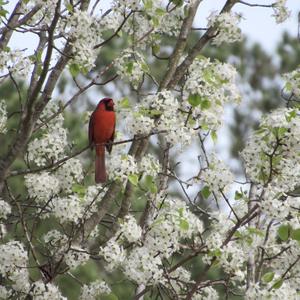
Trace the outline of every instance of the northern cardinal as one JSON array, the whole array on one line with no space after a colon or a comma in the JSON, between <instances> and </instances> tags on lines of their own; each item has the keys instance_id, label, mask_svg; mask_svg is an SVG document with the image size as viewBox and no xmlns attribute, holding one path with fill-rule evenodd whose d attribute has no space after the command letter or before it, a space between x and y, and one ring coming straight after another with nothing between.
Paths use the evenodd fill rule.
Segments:
<instances>
[{"instance_id":1,"label":"northern cardinal","mask_svg":"<svg viewBox=\"0 0 300 300\"><path fill-rule=\"evenodd\" d=\"M114 139L115 127L116 120L115 116L114 107L114 101L110 98L103 98L98 104L95 110L92 114L90 118L89 125L89 142L91 146L95 146L96 151L95 172L95 179L96 183L102 183L106 181L107 177L105 165L105 147L110 154L112 147L112 143Z\"/></svg>"}]
</instances>

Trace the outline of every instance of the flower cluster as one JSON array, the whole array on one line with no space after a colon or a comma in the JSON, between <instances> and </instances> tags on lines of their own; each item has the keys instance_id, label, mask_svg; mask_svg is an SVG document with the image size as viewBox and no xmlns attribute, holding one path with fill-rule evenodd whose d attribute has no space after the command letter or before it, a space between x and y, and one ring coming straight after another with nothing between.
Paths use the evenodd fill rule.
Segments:
<instances>
[{"instance_id":1,"label":"flower cluster","mask_svg":"<svg viewBox=\"0 0 300 300\"><path fill-rule=\"evenodd\" d=\"M6 202L2 200L1 199L0 197L0 219L6 219L9 214L11 213L11 209L10 205Z\"/></svg>"},{"instance_id":2,"label":"flower cluster","mask_svg":"<svg viewBox=\"0 0 300 300\"><path fill-rule=\"evenodd\" d=\"M276 1L273 5L274 14L272 15L275 17L276 23L282 23L287 20L290 16L291 15L291 11L289 10L288 9L286 5L287 0L276 0Z\"/></svg>"},{"instance_id":3,"label":"flower cluster","mask_svg":"<svg viewBox=\"0 0 300 300\"><path fill-rule=\"evenodd\" d=\"M28 262L28 258L27 253L23 246L20 242L16 241L11 241L7 243L0 245L0 274L5 277L6 277L13 283L12 286L16 291L29 292L29 276L28 272L26 268Z\"/></svg>"},{"instance_id":4,"label":"flower cluster","mask_svg":"<svg viewBox=\"0 0 300 300\"><path fill-rule=\"evenodd\" d=\"M139 163L139 172L140 172L144 174L149 175L153 177L156 177L160 170L160 165L158 161L153 155L149 154L145 155L147 156L143 156L143 157Z\"/></svg>"},{"instance_id":5,"label":"flower cluster","mask_svg":"<svg viewBox=\"0 0 300 300\"><path fill-rule=\"evenodd\" d=\"M23 246L20 242L16 241L12 241L5 244L0 245L0 273L3 274L14 272L19 267L26 267L28 259L27 254Z\"/></svg>"},{"instance_id":6,"label":"flower cluster","mask_svg":"<svg viewBox=\"0 0 300 300\"><path fill-rule=\"evenodd\" d=\"M178 5L169 10L164 7L162 1L154 1L150 0L148 1L115 1L113 8L114 20L115 18L119 21L116 23L120 24L121 16L128 15L130 11L135 11L134 16L128 19L122 29L125 33L129 35L132 43L136 46L138 40L138 48L145 48L148 43L154 39L157 39L158 34L170 35L171 36L178 34L183 18L184 20L186 5ZM113 28L109 24L108 27ZM116 29L119 26L115 26Z\"/></svg>"},{"instance_id":7,"label":"flower cluster","mask_svg":"<svg viewBox=\"0 0 300 300\"><path fill-rule=\"evenodd\" d=\"M275 289L271 289L268 286L264 287L260 286L258 283L254 285L251 285L249 289L247 289L245 297L246 300L267 299L296 299L298 298L298 294L296 290L297 289L291 288L291 287L288 283L284 282L283 283L280 288Z\"/></svg>"},{"instance_id":8,"label":"flower cluster","mask_svg":"<svg viewBox=\"0 0 300 300\"><path fill-rule=\"evenodd\" d=\"M102 38L101 29L98 25L98 21L86 11L76 10L67 20L67 27L69 30L68 34L72 41L73 51L73 57L71 63L78 65L83 71L87 72L95 66L95 61L97 56L97 52L93 47L103 40Z\"/></svg>"},{"instance_id":9,"label":"flower cluster","mask_svg":"<svg viewBox=\"0 0 300 300\"><path fill-rule=\"evenodd\" d=\"M65 251L67 249L68 243L68 237L57 230L51 230L47 232L43 237L44 242L47 244L47 248L50 250L52 254L58 254Z\"/></svg>"},{"instance_id":10,"label":"flower cluster","mask_svg":"<svg viewBox=\"0 0 300 300\"><path fill-rule=\"evenodd\" d=\"M83 285L82 289L81 290L80 300L93 300L102 295L103 294L110 294L111 292L111 290L107 284L103 281L98 280L86 285L88 284Z\"/></svg>"},{"instance_id":11,"label":"flower cluster","mask_svg":"<svg viewBox=\"0 0 300 300\"><path fill-rule=\"evenodd\" d=\"M216 12L212 12L210 16L208 18L208 25L209 27L213 27L218 31L217 36L213 38L212 43L218 46L224 42L227 43L231 43L242 40L241 30L238 26L239 22L240 22L241 16L235 13L230 12L226 12L219 14Z\"/></svg>"},{"instance_id":12,"label":"flower cluster","mask_svg":"<svg viewBox=\"0 0 300 300\"><path fill-rule=\"evenodd\" d=\"M58 287L51 283L49 283L45 284L45 283L41 281L37 281L33 283L31 288L30 295L34 298L32 299L39 300L49 299L58 300L67 300L67 298L63 297L60 292L58 288Z\"/></svg>"},{"instance_id":13,"label":"flower cluster","mask_svg":"<svg viewBox=\"0 0 300 300\"><path fill-rule=\"evenodd\" d=\"M67 140L67 130L61 127L61 124L57 123L58 124L52 126L43 134L41 138L36 138L28 144L28 160L33 161L39 166L44 166L50 160L57 160L63 156L65 152L65 149L68 143Z\"/></svg>"},{"instance_id":14,"label":"flower cluster","mask_svg":"<svg viewBox=\"0 0 300 300\"><path fill-rule=\"evenodd\" d=\"M7 129L6 130L7 116L6 104L5 100L1 100L0 103L0 134L2 133L6 133Z\"/></svg>"},{"instance_id":15,"label":"flower cluster","mask_svg":"<svg viewBox=\"0 0 300 300\"><path fill-rule=\"evenodd\" d=\"M52 209L52 213L59 221L63 223L66 222L72 222L77 223L80 219L82 215L82 208L81 201L79 197L75 195L69 195L69 196L61 198L54 198L51 202Z\"/></svg>"},{"instance_id":16,"label":"flower cluster","mask_svg":"<svg viewBox=\"0 0 300 300\"><path fill-rule=\"evenodd\" d=\"M187 101L186 106L192 108L193 126L200 127L198 126L215 130L221 124L224 111L224 105L227 103L238 103L240 99L240 96L236 85L237 73L236 69L229 64L217 61L212 61L208 58L202 57L198 57L189 68L189 74L184 87L184 97Z\"/></svg>"},{"instance_id":17,"label":"flower cluster","mask_svg":"<svg viewBox=\"0 0 300 300\"><path fill-rule=\"evenodd\" d=\"M89 260L89 255L85 250L73 245L71 249L69 249L67 253L64 255L65 261L65 262L69 267L70 269L74 269L81 265L85 263Z\"/></svg>"},{"instance_id":18,"label":"flower cluster","mask_svg":"<svg viewBox=\"0 0 300 300\"><path fill-rule=\"evenodd\" d=\"M283 77L286 82L285 86L285 90L289 93L290 93L299 98L300 96L300 68L297 68L297 69L289 73L284 74Z\"/></svg>"},{"instance_id":19,"label":"flower cluster","mask_svg":"<svg viewBox=\"0 0 300 300\"><path fill-rule=\"evenodd\" d=\"M124 80L130 82L135 89L137 89L140 83L142 82L144 73L148 71L148 67L142 56L142 55L135 51L127 50L125 51L124 51L120 57L115 60L115 66L117 70L117 74Z\"/></svg>"},{"instance_id":20,"label":"flower cluster","mask_svg":"<svg viewBox=\"0 0 300 300\"><path fill-rule=\"evenodd\" d=\"M139 173L137 165L134 158L132 156L128 155L119 155L113 157L115 158L111 160L109 166L109 174L115 178L117 178L122 181L126 181L128 177L128 176Z\"/></svg>"},{"instance_id":21,"label":"flower cluster","mask_svg":"<svg viewBox=\"0 0 300 300\"><path fill-rule=\"evenodd\" d=\"M81 196L82 213L82 217L83 219L88 218L90 217L92 213L96 212L98 208L97 207L98 204L101 200L107 191L107 188L103 188L95 186L89 186L85 192L85 194L83 198Z\"/></svg>"},{"instance_id":22,"label":"flower cluster","mask_svg":"<svg viewBox=\"0 0 300 300\"><path fill-rule=\"evenodd\" d=\"M223 191L232 184L234 177L233 175L224 163L224 162L220 160L214 155L213 155L210 161L208 168L203 170L201 173L200 177L209 188L210 191L218 192L219 191Z\"/></svg>"},{"instance_id":23,"label":"flower cluster","mask_svg":"<svg viewBox=\"0 0 300 300\"><path fill-rule=\"evenodd\" d=\"M55 173L56 177L59 181L60 187L66 192L70 192L74 183L79 182L83 179L83 169L80 160L73 158L71 159L70 159L58 168L58 169Z\"/></svg>"},{"instance_id":24,"label":"flower cluster","mask_svg":"<svg viewBox=\"0 0 300 300\"><path fill-rule=\"evenodd\" d=\"M191 279L191 273L187 270L182 267L179 267L170 273L169 278L164 284L165 285L172 290L176 291L177 294L179 294L183 292L184 291L186 292L188 284L193 282Z\"/></svg>"},{"instance_id":25,"label":"flower cluster","mask_svg":"<svg viewBox=\"0 0 300 300\"><path fill-rule=\"evenodd\" d=\"M298 185L300 177L300 166L299 168L300 159L298 154L300 146L300 121L297 110L291 109L277 109L264 118L261 123L260 127L248 140L246 148L242 152L247 174L251 180L261 186L260 193L263 195L261 205L264 212L278 219L284 219L289 213L290 209L288 203L284 201L287 193L294 190ZM294 170L292 174L290 170Z\"/></svg>"},{"instance_id":26,"label":"flower cluster","mask_svg":"<svg viewBox=\"0 0 300 300\"><path fill-rule=\"evenodd\" d=\"M127 276L129 278L138 284L156 284L163 281L163 275L162 262L160 256L153 256L149 251L148 247L144 246L145 247L138 247L131 251L124 262L123 269L124 267L124 272Z\"/></svg>"},{"instance_id":27,"label":"flower cluster","mask_svg":"<svg viewBox=\"0 0 300 300\"><path fill-rule=\"evenodd\" d=\"M130 243L138 241L141 238L142 232L141 226L137 225L136 220L133 216L129 215L128 214L125 218L125 220L120 224L120 228L118 232Z\"/></svg>"},{"instance_id":28,"label":"flower cluster","mask_svg":"<svg viewBox=\"0 0 300 300\"><path fill-rule=\"evenodd\" d=\"M58 194L60 189L60 183L58 179L53 175L52 175L47 172L41 172L43 173L35 174L31 174L25 175L25 184L27 188L30 197L35 199L36 202L40 204L44 204L50 199L54 196Z\"/></svg>"},{"instance_id":29,"label":"flower cluster","mask_svg":"<svg viewBox=\"0 0 300 300\"><path fill-rule=\"evenodd\" d=\"M13 76L17 76L19 78L26 78L30 71L31 66L31 62L29 58L24 56L24 54L19 50L11 50L7 51L1 51L0 56L0 72L11 73Z\"/></svg>"},{"instance_id":30,"label":"flower cluster","mask_svg":"<svg viewBox=\"0 0 300 300\"><path fill-rule=\"evenodd\" d=\"M300 134L299 129L300 121L297 110L280 108L280 109L275 110L265 117L263 119L259 128L249 139L245 148L242 153L248 175L252 181L264 184L276 179L278 184L283 180L287 185L288 189L293 189L297 183L298 172L296 167L299 160L297 153L299 152ZM294 170L292 178L289 170L290 166Z\"/></svg>"},{"instance_id":31,"label":"flower cluster","mask_svg":"<svg viewBox=\"0 0 300 300\"><path fill-rule=\"evenodd\" d=\"M11 297L12 293L12 291L8 290L8 289L1 285L0 288L0 299L9 299Z\"/></svg>"},{"instance_id":32,"label":"flower cluster","mask_svg":"<svg viewBox=\"0 0 300 300\"><path fill-rule=\"evenodd\" d=\"M195 134L195 130L191 127L186 126L187 115L179 111L180 106L176 98L170 91L164 90L155 95L148 96L144 98L142 103L136 107L136 111L131 115L128 116L127 121L127 128L134 134L137 132L141 134L146 134L155 131L164 133L165 135L166 142L173 146L178 144L183 146L191 143L191 139Z\"/></svg>"},{"instance_id":33,"label":"flower cluster","mask_svg":"<svg viewBox=\"0 0 300 300\"><path fill-rule=\"evenodd\" d=\"M120 228L113 238L111 238L105 246L100 249L100 254L106 260L108 269L112 269L117 267L121 268L125 275L132 280L139 284L155 284L159 282L164 284L168 284L163 271L162 259L169 257L181 248L180 241L184 238L190 238L199 235L203 230L203 224L188 208L185 202L178 199L174 200L159 195L156 204L160 209L151 217L148 230L142 238L144 244L135 243L134 248L129 251L124 250L123 243L126 242L130 243L139 241L141 238L142 231L132 216L128 216L120 226ZM190 280L190 275L183 272L178 271L187 282ZM176 280L176 272L174 272L174 280Z\"/></svg>"},{"instance_id":34,"label":"flower cluster","mask_svg":"<svg viewBox=\"0 0 300 300\"><path fill-rule=\"evenodd\" d=\"M104 257L104 258L108 264L107 269L111 270L119 266L125 261L126 255L125 251L124 250L122 245L121 247L114 237L107 242L105 246L100 248L99 254Z\"/></svg>"},{"instance_id":35,"label":"flower cluster","mask_svg":"<svg viewBox=\"0 0 300 300\"><path fill-rule=\"evenodd\" d=\"M195 300L212 300L219 299L219 296L217 291L212 287L208 286L203 288L198 292L194 295L192 299Z\"/></svg>"}]
</instances>

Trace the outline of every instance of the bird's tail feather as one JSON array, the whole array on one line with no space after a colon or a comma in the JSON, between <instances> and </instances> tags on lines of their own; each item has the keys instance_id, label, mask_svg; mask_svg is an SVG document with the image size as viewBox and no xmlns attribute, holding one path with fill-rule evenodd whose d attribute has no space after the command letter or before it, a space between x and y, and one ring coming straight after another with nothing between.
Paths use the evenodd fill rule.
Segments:
<instances>
[{"instance_id":1,"label":"bird's tail feather","mask_svg":"<svg viewBox=\"0 0 300 300\"><path fill-rule=\"evenodd\" d=\"M104 146L100 145L102 146L96 146L96 152L95 171L95 182L98 183L102 183L106 182L107 178L105 163L105 150Z\"/></svg>"}]
</instances>

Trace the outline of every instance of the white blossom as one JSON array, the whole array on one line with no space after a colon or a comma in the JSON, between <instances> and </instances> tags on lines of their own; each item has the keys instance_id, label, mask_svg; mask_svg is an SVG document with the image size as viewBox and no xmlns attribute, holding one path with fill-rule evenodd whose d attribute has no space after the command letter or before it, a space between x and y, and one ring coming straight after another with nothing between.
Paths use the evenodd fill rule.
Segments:
<instances>
[{"instance_id":1,"label":"white blossom","mask_svg":"<svg viewBox=\"0 0 300 300\"><path fill-rule=\"evenodd\" d=\"M64 252L68 247L68 237L57 230L53 229L53 230L48 231L43 237L44 242L48 245L48 249L54 254L59 254Z\"/></svg>"},{"instance_id":2,"label":"white blossom","mask_svg":"<svg viewBox=\"0 0 300 300\"><path fill-rule=\"evenodd\" d=\"M44 300L48 299L59 300L67 300L67 298L63 297L60 292L58 288L54 284L50 283L45 284L45 283L41 281L37 281L32 284L32 288L30 293L32 296L34 300Z\"/></svg>"},{"instance_id":3,"label":"white blossom","mask_svg":"<svg viewBox=\"0 0 300 300\"><path fill-rule=\"evenodd\" d=\"M300 97L300 68L297 68L297 69L291 72L283 74L283 78L286 82L285 86L285 90L290 93L291 93L297 97Z\"/></svg>"},{"instance_id":4,"label":"white blossom","mask_svg":"<svg viewBox=\"0 0 300 300\"><path fill-rule=\"evenodd\" d=\"M108 166L110 176L112 176L119 179L119 180L123 181L127 180L127 179L129 175L138 174L138 169L137 165L133 156L129 155L118 155L111 158L110 163Z\"/></svg>"},{"instance_id":5,"label":"white blossom","mask_svg":"<svg viewBox=\"0 0 300 300\"><path fill-rule=\"evenodd\" d=\"M97 298L99 296L103 294L109 294L111 293L111 289L109 287L104 281L98 280L93 282L92 283L83 285L82 289L81 290L80 300L93 300Z\"/></svg>"},{"instance_id":6,"label":"white blossom","mask_svg":"<svg viewBox=\"0 0 300 300\"><path fill-rule=\"evenodd\" d=\"M50 199L54 196L58 194L60 189L59 184L59 180L55 177L57 176L52 175L47 172L41 172L43 173L35 174L29 174L25 175L25 184L28 190L28 192L31 198L34 198L36 202L40 204L44 204Z\"/></svg>"},{"instance_id":7,"label":"white blossom","mask_svg":"<svg viewBox=\"0 0 300 300\"><path fill-rule=\"evenodd\" d=\"M142 173L149 175L153 177L156 177L160 170L160 165L158 161L153 155L149 154L145 155L147 156L143 156L139 164L139 171Z\"/></svg>"},{"instance_id":8,"label":"white blossom","mask_svg":"<svg viewBox=\"0 0 300 300\"><path fill-rule=\"evenodd\" d=\"M149 252L147 247L135 247L130 253L125 260L123 265L124 271L128 278L134 281L139 284L155 284L163 281L163 277L162 262L159 256L153 257Z\"/></svg>"},{"instance_id":9,"label":"white blossom","mask_svg":"<svg viewBox=\"0 0 300 300\"><path fill-rule=\"evenodd\" d=\"M8 289L4 286L0 285L0 299L6 300L4 299L9 299L12 294L12 291Z\"/></svg>"},{"instance_id":10,"label":"white blossom","mask_svg":"<svg viewBox=\"0 0 300 300\"><path fill-rule=\"evenodd\" d=\"M142 233L142 229L141 228L137 223L135 218L131 215L127 215L120 225L120 228L118 232L124 236L129 243L138 241L141 237Z\"/></svg>"},{"instance_id":11,"label":"white blossom","mask_svg":"<svg viewBox=\"0 0 300 300\"><path fill-rule=\"evenodd\" d=\"M23 245L20 242L16 241L11 241L7 243L0 245L0 274L4 274L16 271L18 267L25 268L27 265L28 259L27 254L25 250Z\"/></svg>"},{"instance_id":12,"label":"white blossom","mask_svg":"<svg viewBox=\"0 0 300 300\"><path fill-rule=\"evenodd\" d=\"M203 288L192 297L192 300L215 300L220 299L217 291L212 287L208 286Z\"/></svg>"},{"instance_id":13,"label":"white blossom","mask_svg":"<svg viewBox=\"0 0 300 300\"><path fill-rule=\"evenodd\" d=\"M84 179L83 178L83 169L80 160L73 158L71 158L61 166L59 167L55 173L56 176L59 181L59 184L62 190L69 192L72 190L72 186L75 182L79 182Z\"/></svg>"},{"instance_id":14,"label":"white blossom","mask_svg":"<svg viewBox=\"0 0 300 300\"><path fill-rule=\"evenodd\" d=\"M282 23L287 20L290 16L291 15L291 11L287 9L286 2L288 1L284 0L276 0L276 1L273 5L274 14L271 16L275 17L276 23Z\"/></svg>"},{"instance_id":15,"label":"white blossom","mask_svg":"<svg viewBox=\"0 0 300 300\"><path fill-rule=\"evenodd\" d=\"M187 284L189 283L193 283L193 281L191 279L191 274L188 270L183 268L184 267L178 267L168 275L169 279L169 280L164 283L167 286L172 289L176 291L177 294L179 294L186 290L187 288Z\"/></svg>"},{"instance_id":16,"label":"white blossom","mask_svg":"<svg viewBox=\"0 0 300 300\"><path fill-rule=\"evenodd\" d=\"M212 12L208 18L208 26L211 27L215 27L218 33L216 37L213 38L212 43L218 46L224 42L229 43L231 43L242 40L241 30L238 26L241 18L241 16L235 13L231 12L226 12L219 14L216 12Z\"/></svg>"},{"instance_id":17,"label":"white blossom","mask_svg":"<svg viewBox=\"0 0 300 300\"><path fill-rule=\"evenodd\" d=\"M208 128L215 131L222 123L222 117L224 113L224 106L228 103L238 103L240 99L239 92L236 85L237 75L236 69L232 66L226 63L221 63L217 61L212 61L208 58L202 57L198 57L189 68L189 75L185 83L184 90L184 99L187 100L184 104L184 109L188 111L192 107L192 116L190 120L193 127L200 127Z\"/></svg>"},{"instance_id":18,"label":"white blossom","mask_svg":"<svg viewBox=\"0 0 300 300\"><path fill-rule=\"evenodd\" d=\"M103 256L106 261L108 264L108 269L113 269L117 267L123 263L126 257L125 251L124 250L122 246L121 246L112 238L107 242L105 246L100 248L100 250L99 255Z\"/></svg>"},{"instance_id":19,"label":"white blossom","mask_svg":"<svg viewBox=\"0 0 300 300\"><path fill-rule=\"evenodd\" d=\"M67 27L70 31L68 33L71 39L73 48L73 55L71 63L76 64L85 72L90 71L95 65L95 61L97 57L97 52L94 46L95 46L103 41L100 27L97 19L89 14L89 12L80 10L76 10L72 14L67 20Z\"/></svg>"},{"instance_id":20,"label":"white blossom","mask_svg":"<svg viewBox=\"0 0 300 300\"><path fill-rule=\"evenodd\" d=\"M135 52L129 50L125 50L120 57L115 60L115 66L117 69L117 73L122 79L127 81L131 83L135 89L137 89L143 77L144 72L147 71L147 65L142 56L142 55L135 51Z\"/></svg>"},{"instance_id":21,"label":"white blossom","mask_svg":"<svg viewBox=\"0 0 300 300\"><path fill-rule=\"evenodd\" d=\"M208 168L201 172L201 173L200 177L209 188L210 191L218 192L219 191L223 191L233 183L234 177L233 175L225 164L214 155L211 158Z\"/></svg>"},{"instance_id":22,"label":"white blossom","mask_svg":"<svg viewBox=\"0 0 300 300\"><path fill-rule=\"evenodd\" d=\"M33 161L39 166L45 166L48 160L53 160L55 161L59 159L64 155L66 146L68 145L67 138L67 130L63 128L59 124L56 126L52 126L49 130L45 132L41 138L36 138L28 144L28 160Z\"/></svg>"},{"instance_id":23,"label":"white blossom","mask_svg":"<svg viewBox=\"0 0 300 300\"><path fill-rule=\"evenodd\" d=\"M6 125L7 121L7 109L5 100L1 100L0 103L0 134L2 133L6 133L7 131Z\"/></svg>"},{"instance_id":24,"label":"white blossom","mask_svg":"<svg viewBox=\"0 0 300 300\"><path fill-rule=\"evenodd\" d=\"M29 289L29 276L28 272L26 268L28 263L28 257L23 245L17 241L11 241L7 243L0 245L0 272L3 276L7 276L12 283L12 287L17 291L27 292Z\"/></svg>"},{"instance_id":25,"label":"white blossom","mask_svg":"<svg viewBox=\"0 0 300 300\"><path fill-rule=\"evenodd\" d=\"M0 198L0 219L6 219L7 217L11 212L11 208L9 204Z\"/></svg>"},{"instance_id":26,"label":"white blossom","mask_svg":"<svg viewBox=\"0 0 300 300\"><path fill-rule=\"evenodd\" d=\"M83 249L77 246L72 245L72 248L68 250L68 251L64 256L66 264L68 265L70 269L74 269L81 265L85 263L89 260L89 254Z\"/></svg>"},{"instance_id":27,"label":"white blossom","mask_svg":"<svg viewBox=\"0 0 300 300\"><path fill-rule=\"evenodd\" d=\"M26 78L28 75L30 71L31 67L31 62L29 58L25 56L23 52L19 50L14 50L10 49L7 51L1 51L0 56L0 70L1 74L3 72L7 73L11 72L13 76L15 76L18 78Z\"/></svg>"},{"instance_id":28,"label":"white blossom","mask_svg":"<svg viewBox=\"0 0 300 300\"><path fill-rule=\"evenodd\" d=\"M82 216L83 208L81 204L81 200L75 195L69 195L69 196L61 198L57 197L55 198L51 201L52 213L56 217L57 217L59 221L63 223L66 222L72 222L77 223L81 217Z\"/></svg>"}]
</instances>

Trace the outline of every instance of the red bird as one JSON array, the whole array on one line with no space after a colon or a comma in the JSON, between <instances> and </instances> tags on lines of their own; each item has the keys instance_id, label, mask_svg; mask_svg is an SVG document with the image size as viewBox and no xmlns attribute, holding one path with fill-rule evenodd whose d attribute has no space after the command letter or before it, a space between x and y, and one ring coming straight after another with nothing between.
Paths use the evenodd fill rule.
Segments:
<instances>
[{"instance_id":1,"label":"red bird","mask_svg":"<svg viewBox=\"0 0 300 300\"><path fill-rule=\"evenodd\" d=\"M105 147L110 154L112 147L112 143L114 139L115 127L116 119L114 109L114 101L110 98L103 98L98 104L95 110L92 114L89 123L89 142L92 148L94 145L96 149L95 175L95 183L102 183L106 181L107 177L105 165Z\"/></svg>"}]
</instances>

